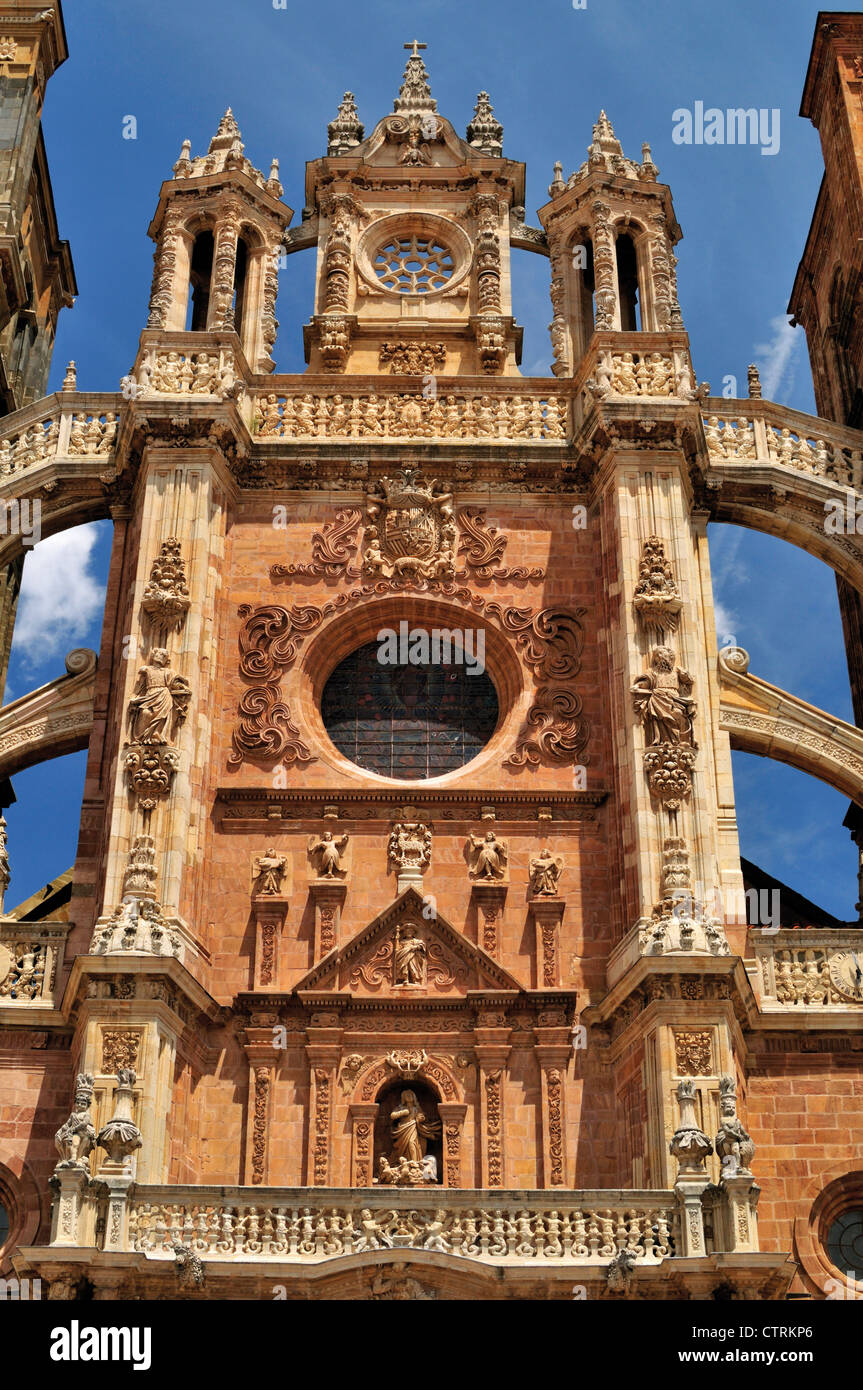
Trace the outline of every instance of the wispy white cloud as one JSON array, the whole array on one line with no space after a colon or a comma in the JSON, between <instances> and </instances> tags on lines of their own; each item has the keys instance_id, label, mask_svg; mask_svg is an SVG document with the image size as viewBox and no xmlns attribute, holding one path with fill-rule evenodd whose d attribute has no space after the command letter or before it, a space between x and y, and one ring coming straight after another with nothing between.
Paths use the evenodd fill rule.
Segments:
<instances>
[{"instance_id":1,"label":"wispy white cloud","mask_svg":"<svg viewBox=\"0 0 863 1390\"><path fill-rule=\"evenodd\" d=\"M91 523L58 534L43 541L29 553L25 562L15 630L12 655L27 669L34 669L60 654L64 654L89 634L103 607L105 590L91 569L94 548L99 536L99 524Z\"/></svg>"},{"instance_id":2,"label":"wispy white cloud","mask_svg":"<svg viewBox=\"0 0 863 1390\"><path fill-rule=\"evenodd\" d=\"M802 334L795 330L784 315L779 315L770 320L770 339L755 346L754 357L760 371L763 393L767 399L782 402L790 395L794 385L798 347L802 340Z\"/></svg>"}]
</instances>

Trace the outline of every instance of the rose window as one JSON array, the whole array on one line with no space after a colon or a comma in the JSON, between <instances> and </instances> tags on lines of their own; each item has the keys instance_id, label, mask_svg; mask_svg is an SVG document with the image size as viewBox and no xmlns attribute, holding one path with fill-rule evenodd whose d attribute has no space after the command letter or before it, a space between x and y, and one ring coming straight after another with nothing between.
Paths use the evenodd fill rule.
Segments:
<instances>
[{"instance_id":1,"label":"rose window","mask_svg":"<svg viewBox=\"0 0 863 1390\"><path fill-rule=\"evenodd\" d=\"M829 1256L834 1266L844 1274L848 1274L856 1280L863 1279L863 1211L859 1210L845 1211L832 1224L827 1234L826 1244Z\"/></svg>"},{"instance_id":2,"label":"rose window","mask_svg":"<svg viewBox=\"0 0 863 1390\"><path fill-rule=\"evenodd\" d=\"M415 234L395 237L384 245L373 260L374 271L384 286L401 294L423 294L443 288L453 275L455 266L451 252L434 238Z\"/></svg>"}]
</instances>

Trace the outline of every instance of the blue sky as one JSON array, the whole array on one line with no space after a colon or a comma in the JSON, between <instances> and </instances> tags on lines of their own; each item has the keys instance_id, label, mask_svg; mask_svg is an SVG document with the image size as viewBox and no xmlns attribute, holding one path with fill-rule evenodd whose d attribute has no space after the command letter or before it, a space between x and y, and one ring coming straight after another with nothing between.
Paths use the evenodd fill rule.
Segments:
<instances>
[{"instance_id":1,"label":"blue sky","mask_svg":"<svg viewBox=\"0 0 863 1390\"><path fill-rule=\"evenodd\" d=\"M645 139L672 194L685 238L678 248L680 297L697 373L719 392L725 376L735 374L744 395L747 363L761 363L766 395L802 410L814 410L804 333L788 329L785 310L823 171L817 134L797 113L818 6L801 0L731 2L592 0L576 11L569 0L544 0L533 7L508 0L427 0L413 7L381 0L275 6L272 0L88 0L65 8L71 58L50 83L43 123L61 230L71 241L80 291L76 308L61 315L51 387L58 387L67 359L76 358L81 390L113 390L130 367L145 318L153 264L147 227L184 137L202 154L226 106L232 105L252 161L266 170L278 155L286 201L301 215L305 161L325 152L326 129L346 88L354 92L367 131L393 106L406 56L401 44L416 37L429 44L425 57L439 110L463 133L480 89L488 90L504 128L504 153L526 162L528 221L545 201L555 159L567 175L582 162L599 109L605 107L628 156L638 156ZM751 651L753 672L844 718L852 713L833 573L801 550L737 528L713 526L710 543L722 629ZM843 918L854 915L856 854L841 824L847 804L839 794L790 768L735 754L742 852ZM7 700L62 673L64 653L75 645L99 646L100 591L106 571L110 527L105 523L44 542L27 562ZM16 903L73 862L84 754L22 773L14 780L19 802L8 814L13 877L8 902ZM776 156L763 156L757 147L674 145L672 113L700 101L706 106L779 108L781 140ZM526 253L513 253L514 307L525 328L524 372L546 376L550 364L547 261ZM281 278L277 368L303 370L301 326L311 313L312 252L290 257ZM128 115L137 121L137 139L122 138Z\"/></svg>"}]
</instances>

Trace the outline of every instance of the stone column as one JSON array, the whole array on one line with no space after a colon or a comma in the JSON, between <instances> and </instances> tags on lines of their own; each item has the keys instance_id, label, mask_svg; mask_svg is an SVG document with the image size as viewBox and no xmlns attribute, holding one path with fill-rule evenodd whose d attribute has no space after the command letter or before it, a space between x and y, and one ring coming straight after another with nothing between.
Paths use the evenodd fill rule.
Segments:
<instances>
[{"instance_id":1,"label":"stone column","mask_svg":"<svg viewBox=\"0 0 863 1390\"><path fill-rule=\"evenodd\" d=\"M618 802L630 831L623 866L623 903L629 928L640 927L636 954L661 954L669 948L707 955L728 951L723 932L707 921L718 897L741 887L739 861L735 869L729 850L734 829L720 842L719 829L734 812L727 766L728 735L712 733L718 690L715 661L707 659L715 641L711 597L700 525L693 524L691 486L686 458L676 443L664 453L616 442L603 458L597 480L606 587L611 605L607 634L609 696ZM646 714L644 690L651 681L677 682L677 696L695 701L691 733L680 727L672 739ZM691 923L655 916L654 908L693 893ZM672 651L671 673L658 670L662 647ZM608 984L613 985L626 967L613 962ZM632 691L637 681L643 689L637 700ZM675 441L684 425L675 426Z\"/></svg>"},{"instance_id":2,"label":"stone column","mask_svg":"<svg viewBox=\"0 0 863 1390\"><path fill-rule=\"evenodd\" d=\"M482 1187L499 1188L505 1186L506 1161L505 1156L505 1087L506 1065L511 1051L511 1047L501 1048L477 1046L475 1050L480 1069L480 1122L481 1174Z\"/></svg>"},{"instance_id":3,"label":"stone column","mask_svg":"<svg viewBox=\"0 0 863 1390\"><path fill-rule=\"evenodd\" d=\"M221 211L215 235L212 277L207 323L207 331L231 330L236 329L233 306L239 225L242 210L239 204L226 203Z\"/></svg>"},{"instance_id":4,"label":"stone column","mask_svg":"<svg viewBox=\"0 0 863 1390\"><path fill-rule=\"evenodd\" d=\"M336 1100L336 1079L341 1056L340 1029L326 1025L310 1026L307 1035L309 1040L306 1049L310 1072L310 1095L307 1170L306 1184L310 1186L341 1185L333 1181L331 1146L334 1111Z\"/></svg>"},{"instance_id":5,"label":"stone column","mask_svg":"<svg viewBox=\"0 0 863 1390\"><path fill-rule=\"evenodd\" d=\"M373 1177L375 1124L380 1106L376 1103L354 1103L349 1110L352 1134L351 1177L351 1185L355 1187L371 1187Z\"/></svg>"},{"instance_id":6,"label":"stone column","mask_svg":"<svg viewBox=\"0 0 863 1390\"><path fill-rule=\"evenodd\" d=\"M568 1048L538 1044L535 1050L540 1064L541 1080L542 1133L543 1155L543 1185L548 1188L567 1186L567 1160L565 1097L565 1076L570 1053ZM538 1037L542 1030L537 1030Z\"/></svg>"},{"instance_id":7,"label":"stone column","mask_svg":"<svg viewBox=\"0 0 863 1390\"><path fill-rule=\"evenodd\" d=\"M269 1128L272 1114L275 1071L274 1053L272 1049L246 1046L246 1050L249 1061L249 1100L247 1110L245 1166L245 1183L252 1185L266 1185L268 1174Z\"/></svg>"},{"instance_id":8,"label":"stone column","mask_svg":"<svg viewBox=\"0 0 863 1390\"><path fill-rule=\"evenodd\" d=\"M462 1186L463 1141L464 1122L467 1110L466 1105L449 1102L439 1102L438 1111L442 1124L443 1152L443 1169L442 1180L445 1188L458 1188Z\"/></svg>"}]
</instances>

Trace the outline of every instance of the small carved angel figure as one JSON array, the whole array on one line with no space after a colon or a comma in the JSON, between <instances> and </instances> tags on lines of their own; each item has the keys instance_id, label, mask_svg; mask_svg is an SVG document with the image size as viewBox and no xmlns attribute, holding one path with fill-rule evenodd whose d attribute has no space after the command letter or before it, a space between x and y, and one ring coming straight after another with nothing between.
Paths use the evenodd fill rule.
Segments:
<instances>
[{"instance_id":1,"label":"small carved angel figure","mask_svg":"<svg viewBox=\"0 0 863 1390\"><path fill-rule=\"evenodd\" d=\"M488 831L483 839L471 834L469 836L472 872L475 879L498 880L504 877L508 851L506 841L498 839L493 831Z\"/></svg>"},{"instance_id":2,"label":"small carved angel figure","mask_svg":"<svg viewBox=\"0 0 863 1390\"><path fill-rule=\"evenodd\" d=\"M554 856L546 846L537 857L531 858L529 867L531 892L537 896L555 896L563 867L563 860L561 856Z\"/></svg>"},{"instance_id":3,"label":"small carved angel figure","mask_svg":"<svg viewBox=\"0 0 863 1390\"><path fill-rule=\"evenodd\" d=\"M263 895L277 895L280 890L286 864L286 856L277 854L274 848L269 847L264 855L258 857L255 861L255 883L257 893Z\"/></svg>"},{"instance_id":4,"label":"small carved angel figure","mask_svg":"<svg viewBox=\"0 0 863 1390\"><path fill-rule=\"evenodd\" d=\"M319 877L324 878L335 878L337 874L343 873L342 856L347 845L349 837L346 833L337 840L333 838L332 832L328 830L316 841L310 845L309 853L313 856L319 856Z\"/></svg>"}]
</instances>

